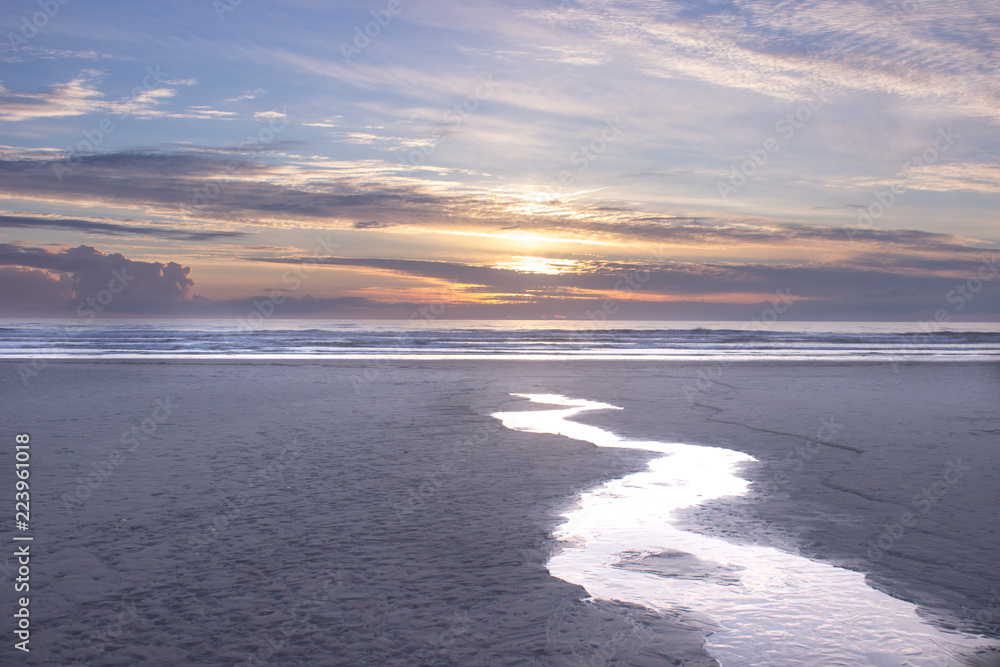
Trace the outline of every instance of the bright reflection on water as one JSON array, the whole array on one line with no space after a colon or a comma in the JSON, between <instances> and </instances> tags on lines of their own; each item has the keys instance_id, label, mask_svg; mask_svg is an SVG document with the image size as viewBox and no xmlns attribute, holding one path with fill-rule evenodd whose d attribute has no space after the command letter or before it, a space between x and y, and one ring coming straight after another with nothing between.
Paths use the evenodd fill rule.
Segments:
<instances>
[{"instance_id":1,"label":"bright reflection on water","mask_svg":"<svg viewBox=\"0 0 1000 667\"><path fill-rule=\"evenodd\" d=\"M647 450L665 454L651 462L648 470L609 482L581 496L580 507L568 513L556 536L564 541L563 549L546 564L552 576L583 586L595 598L623 600L658 609L688 609L708 615L722 627L708 638L706 649L723 665L877 665L963 665L960 654L994 642L983 638L945 632L921 620L914 605L869 588L862 574L766 547L742 546L675 528L672 512L713 499L746 493L748 482L737 476L740 464L755 460L746 454L721 448L651 441L627 441L604 429L568 421L571 417L587 410L621 409L610 405L556 395L514 394L538 403L558 406L562 409L494 413L505 427L516 430L561 435L600 446Z\"/></svg>"}]
</instances>

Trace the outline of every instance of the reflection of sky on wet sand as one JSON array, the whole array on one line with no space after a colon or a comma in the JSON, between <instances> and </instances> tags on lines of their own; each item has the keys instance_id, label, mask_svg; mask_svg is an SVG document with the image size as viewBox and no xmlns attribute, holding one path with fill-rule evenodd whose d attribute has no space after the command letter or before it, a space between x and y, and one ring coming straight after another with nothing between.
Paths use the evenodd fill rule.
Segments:
<instances>
[{"instance_id":1,"label":"reflection of sky on wet sand","mask_svg":"<svg viewBox=\"0 0 1000 667\"><path fill-rule=\"evenodd\" d=\"M743 546L676 528L672 512L703 502L745 493L749 482L738 477L739 466L755 460L750 455L721 448L651 441L627 441L606 430L568 420L587 410L620 409L610 405L556 395L516 394L533 402L554 405L559 409L496 413L492 415L513 430L562 435L601 446L649 450L665 455L650 462L648 470L611 481L581 496L579 507L569 512L557 533L564 548L546 564L553 576L584 586L593 597L639 603L655 609L686 609L709 615L721 628L708 638L707 650L724 665L793 665L816 664L873 665L961 665L958 651L985 644L989 640L945 632L921 620L914 605L869 588L862 574L767 547Z\"/></svg>"}]
</instances>

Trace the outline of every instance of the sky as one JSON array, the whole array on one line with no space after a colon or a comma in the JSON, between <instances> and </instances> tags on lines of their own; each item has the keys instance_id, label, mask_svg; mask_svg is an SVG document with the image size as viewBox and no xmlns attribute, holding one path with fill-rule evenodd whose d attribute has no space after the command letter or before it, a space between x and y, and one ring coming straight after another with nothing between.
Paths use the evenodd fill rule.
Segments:
<instances>
[{"instance_id":1,"label":"sky","mask_svg":"<svg viewBox=\"0 0 1000 667\"><path fill-rule=\"evenodd\" d=\"M742 320L775 311L787 320L996 321L1000 318L1000 13L996 0L667 0L353 1L176 0L170 1L2 0L0 29L0 317L226 317L409 318L428 309L444 318Z\"/></svg>"}]
</instances>

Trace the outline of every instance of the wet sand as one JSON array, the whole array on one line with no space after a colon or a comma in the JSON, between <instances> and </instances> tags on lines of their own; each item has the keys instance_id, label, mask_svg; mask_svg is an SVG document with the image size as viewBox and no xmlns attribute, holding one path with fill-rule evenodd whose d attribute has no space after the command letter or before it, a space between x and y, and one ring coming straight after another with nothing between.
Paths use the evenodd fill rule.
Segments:
<instances>
[{"instance_id":1,"label":"wet sand","mask_svg":"<svg viewBox=\"0 0 1000 667\"><path fill-rule=\"evenodd\" d=\"M914 603L939 622L1000 636L1000 535L996 532L1000 479L999 367L992 365L741 364L737 365L612 362L390 361L304 363L52 362L24 385L13 361L0 364L5 432L31 432L33 477L32 650L28 663L330 664L599 665L715 664L701 647L713 621L696 613L656 614L632 604L584 601L585 590L550 576L544 565L558 545L550 536L580 492L644 468L652 453L599 448L563 437L510 431L489 415L530 405L511 393L557 393L610 403L625 409L579 417L626 437L708 444L747 452L760 462L744 471L752 492L744 498L718 501L684 513L689 528L744 543L768 544L867 573L871 584ZM4 643L0 660L24 659ZM10 585L0 595L4 610L12 608ZM3 483L14 486L9 461L4 461ZM0 628L10 638L9 613Z\"/></svg>"}]
</instances>

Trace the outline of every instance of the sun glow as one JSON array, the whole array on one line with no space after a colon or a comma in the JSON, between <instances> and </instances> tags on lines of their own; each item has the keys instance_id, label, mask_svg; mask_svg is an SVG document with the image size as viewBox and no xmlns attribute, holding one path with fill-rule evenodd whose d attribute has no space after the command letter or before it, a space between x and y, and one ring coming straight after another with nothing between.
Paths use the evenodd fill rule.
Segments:
<instances>
[{"instance_id":1,"label":"sun glow","mask_svg":"<svg viewBox=\"0 0 1000 667\"><path fill-rule=\"evenodd\" d=\"M510 261L498 262L493 265L494 268L511 270L526 273L553 275L571 272L579 262L572 260L564 260L527 256L513 256Z\"/></svg>"}]
</instances>

